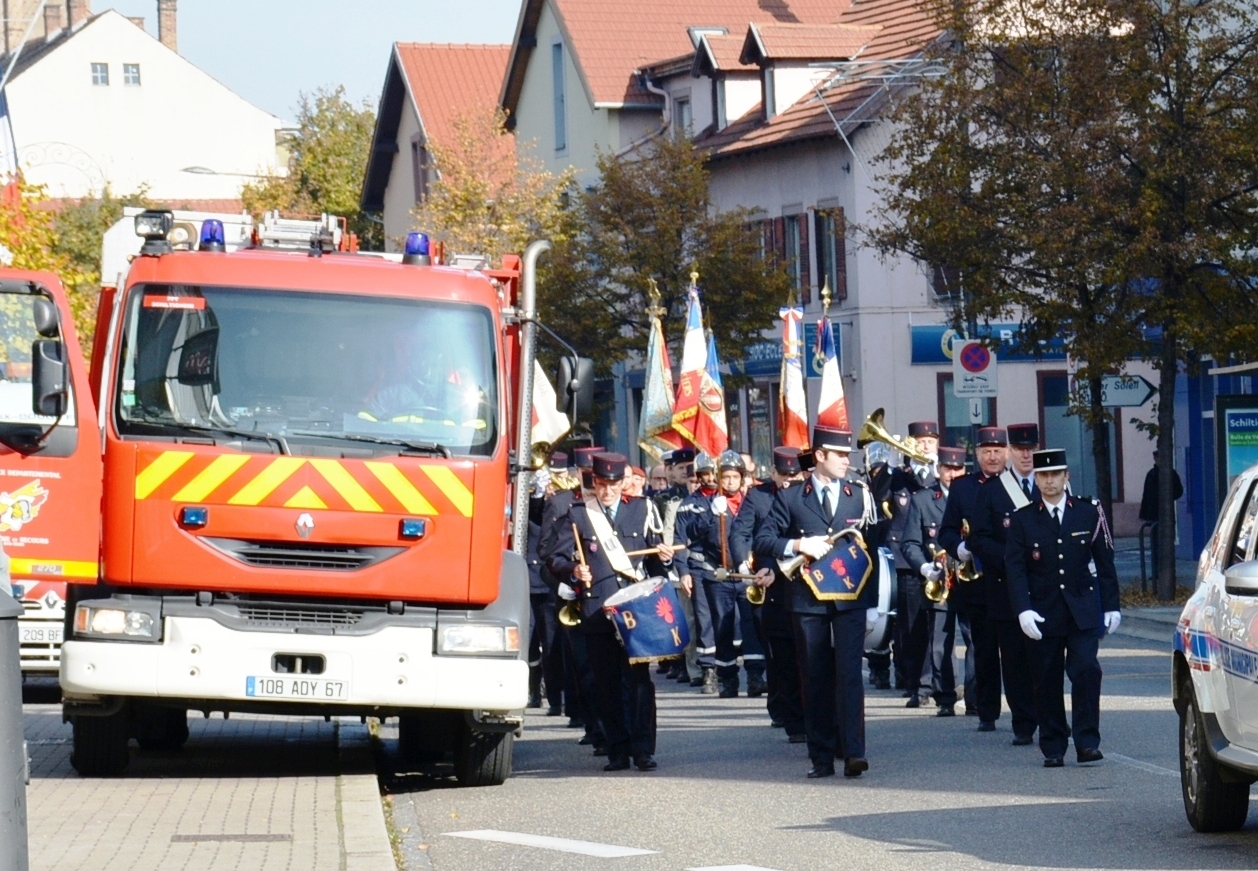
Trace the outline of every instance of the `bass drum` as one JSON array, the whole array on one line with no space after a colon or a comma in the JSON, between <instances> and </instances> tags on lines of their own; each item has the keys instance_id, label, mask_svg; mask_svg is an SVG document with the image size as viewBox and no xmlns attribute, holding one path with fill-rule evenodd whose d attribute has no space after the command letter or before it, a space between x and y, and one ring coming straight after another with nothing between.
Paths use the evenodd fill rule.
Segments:
<instances>
[{"instance_id":1,"label":"bass drum","mask_svg":"<svg viewBox=\"0 0 1258 871\"><path fill-rule=\"evenodd\" d=\"M871 631L867 633L864 647L866 652L877 650L886 650L891 640L895 613L897 577L894 556L890 549L880 546L877 550L878 603L878 617Z\"/></svg>"}]
</instances>

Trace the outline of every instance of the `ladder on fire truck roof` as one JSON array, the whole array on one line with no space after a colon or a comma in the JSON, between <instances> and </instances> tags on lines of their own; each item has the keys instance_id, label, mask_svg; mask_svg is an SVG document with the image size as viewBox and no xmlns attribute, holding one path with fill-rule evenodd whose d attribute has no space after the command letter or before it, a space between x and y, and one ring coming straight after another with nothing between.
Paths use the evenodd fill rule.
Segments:
<instances>
[{"instance_id":1,"label":"ladder on fire truck roof","mask_svg":"<svg viewBox=\"0 0 1258 871\"><path fill-rule=\"evenodd\" d=\"M261 248L296 250L309 250L317 246L324 252L343 250L353 250L357 247L348 241L353 237L345 229L345 219L325 213L316 219L284 218L277 209L265 213L261 221L255 225L253 236L255 246Z\"/></svg>"}]
</instances>

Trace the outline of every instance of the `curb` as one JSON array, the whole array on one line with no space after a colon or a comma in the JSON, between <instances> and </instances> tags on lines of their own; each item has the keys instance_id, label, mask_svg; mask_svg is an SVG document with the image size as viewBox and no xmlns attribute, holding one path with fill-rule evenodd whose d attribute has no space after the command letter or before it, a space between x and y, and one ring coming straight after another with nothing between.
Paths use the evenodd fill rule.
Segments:
<instances>
[{"instance_id":1,"label":"curb","mask_svg":"<svg viewBox=\"0 0 1258 871\"><path fill-rule=\"evenodd\" d=\"M342 864L343 871L380 871L397 867L385 823L369 730L366 725L342 719L338 725L338 753L342 771L370 771L362 774L339 774L337 778L337 813L343 853Z\"/></svg>"},{"instance_id":2,"label":"curb","mask_svg":"<svg viewBox=\"0 0 1258 871\"><path fill-rule=\"evenodd\" d=\"M1146 609L1130 609L1123 612L1121 624L1114 634L1163 644L1169 652L1178 622L1179 609L1171 609L1173 613L1160 614L1142 613Z\"/></svg>"}]
</instances>

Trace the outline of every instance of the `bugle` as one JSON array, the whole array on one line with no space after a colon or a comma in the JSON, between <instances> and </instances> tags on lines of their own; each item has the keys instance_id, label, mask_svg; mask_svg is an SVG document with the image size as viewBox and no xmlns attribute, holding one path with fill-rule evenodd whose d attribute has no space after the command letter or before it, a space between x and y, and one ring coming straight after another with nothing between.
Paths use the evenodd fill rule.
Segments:
<instances>
[{"instance_id":1,"label":"bugle","mask_svg":"<svg viewBox=\"0 0 1258 871\"><path fill-rule=\"evenodd\" d=\"M946 551L931 543L930 548L934 563L941 573L941 577L937 580L927 579L923 587L923 594L931 602L937 604L945 603L948 599L956 577L956 566L955 562Z\"/></svg>"},{"instance_id":2,"label":"bugle","mask_svg":"<svg viewBox=\"0 0 1258 871\"><path fill-rule=\"evenodd\" d=\"M961 562L956 569L955 575L958 580L965 583L972 582L982 577L982 572L972 552L970 558ZM970 531L970 525L968 519L962 521L962 536L967 542L967 550Z\"/></svg>"},{"instance_id":3,"label":"bugle","mask_svg":"<svg viewBox=\"0 0 1258 871\"><path fill-rule=\"evenodd\" d=\"M574 600L564 602L558 613L558 619L561 625L571 628L579 625L582 621L581 611ZM574 522L572 526L575 545L575 554L580 565L588 566L582 545L579 530Z\"/></svg>"},{"instance_id":4,"label":"bugle","mask_svg":"<svg viewBox=\"0 0 1258 871\"><path fill-rule=\"evenodd\" d=\"M857 447L862 448L872 442L876 441L884 443L900 452L904 457L925 464L932 463L933 459L924 454L917 446L916 440L912 437L898 439L886 430L883 423L885 413L883 408L878 408L866 418L857 436Z\"/></svg>"},{"instance_id":5,"label":"bugle","mask_svg":"<svg viewBox=\"0 0 1258 871\"><path fill-rule=\"evenodd\" d=\"M746 581L751 582L746 591L746 598L750 605L762 605L766 599L765 587L753 583L759 575L752 573L735 572L725 568L717 568L714 572L714 578L718 581Z\"/></svg>"}]
</instances>

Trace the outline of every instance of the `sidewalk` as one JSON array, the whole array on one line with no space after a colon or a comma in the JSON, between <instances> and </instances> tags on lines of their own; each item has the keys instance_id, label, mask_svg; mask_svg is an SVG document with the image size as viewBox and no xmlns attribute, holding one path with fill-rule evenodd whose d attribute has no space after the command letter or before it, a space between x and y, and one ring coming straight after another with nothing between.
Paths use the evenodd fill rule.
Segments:
<instances>
[{"instance_id":1,"label":"sidewalk","mask_svg":"<svg viewBox=\"0 0 1258 871\"><path fill-rule=\"evenodd\" d=\"M218 869L352 871L392 871L394 862L385 826L367 730L357 718L323 719L235 715L229 720L189 716L191 736L183 752L133 752L127 775L117 779L82 779L70 768L71 728L61 722L60 704L47 703L57 690L40 686L25 695L42 703L24 705L25 734L31 759L31 781L27 789L31 871Z\"/></svg>"}]
</instances>

